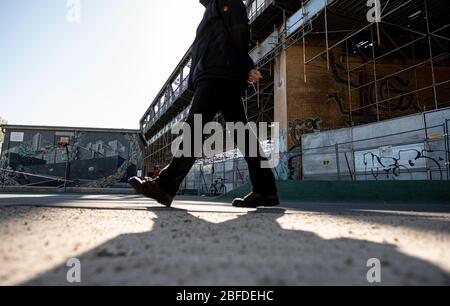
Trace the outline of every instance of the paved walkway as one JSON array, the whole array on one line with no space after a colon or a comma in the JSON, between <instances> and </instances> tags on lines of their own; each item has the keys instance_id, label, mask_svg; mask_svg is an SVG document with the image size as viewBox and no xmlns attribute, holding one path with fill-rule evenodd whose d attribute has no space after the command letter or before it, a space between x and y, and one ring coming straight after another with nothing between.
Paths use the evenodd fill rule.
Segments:
<instances>
[{"instance_id":1,"label":"paved walkway","mask_svg":"<svg viewBox=\"0 0 450 306\"><path fill-rule=\"evenodd\" d=\"M47 284L66 285L67 261L70 257L81 260L82 284L87 285L287 285L335 285L367 285L367 261L372 258L380 259L382 283L388 285L450 285L450 205L364 205L285 203L282 208L253 210L237 209L226 203L209 202L200 198L180 198L171 209L166 209L149 200L131 195L122 196L106 195L32 195L0 194L0 285L33 284Z\"/></svg>"}]
</instances>

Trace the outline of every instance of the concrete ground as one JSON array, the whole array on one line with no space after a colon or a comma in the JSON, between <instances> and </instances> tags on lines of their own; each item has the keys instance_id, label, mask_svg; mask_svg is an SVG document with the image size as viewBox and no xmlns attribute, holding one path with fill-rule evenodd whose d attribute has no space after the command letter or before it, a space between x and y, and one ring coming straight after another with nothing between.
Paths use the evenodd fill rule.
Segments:
<instances>
[{"instance_id":1,"label":"concrete ground","mask_svg":"<svg viewBox=\"0 0 450 306\"><path fill-rule=\"evenodd\" d=\"M365 205L284 203L283 208L254 210L236 209L225 203L207 202L203 199L181 198L175 204L173 209L166 209L149 200L132 195L34 195L0 194L0 285L67 285L67 260L74 257L80 259L82 285L367 285L368 260L375 257L381 261L381 279L383 285L450 285L450 205Z\"/></svg>"}]
</instances>

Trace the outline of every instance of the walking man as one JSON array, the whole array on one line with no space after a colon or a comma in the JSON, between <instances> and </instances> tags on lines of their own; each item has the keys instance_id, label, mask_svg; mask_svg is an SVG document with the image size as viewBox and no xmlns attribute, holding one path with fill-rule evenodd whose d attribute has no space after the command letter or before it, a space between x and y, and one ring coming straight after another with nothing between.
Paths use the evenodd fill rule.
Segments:
<instances>
[{"instance_id":1,"label":"walking man","mask_svg":"<svg viewBox=\"0 0 450 306\"><path fill-rule=\"evenodd\" d=\"M192 60L189 84L190 89L194 91L194 95L190 113L186 122L194 130L194 116L201 114L205 123L212 121L218 112L222 114L226 122L247 124L248 123L241 97L249 83L253 84L263 77L256 68L248 53L250 38L250 29L248 23L247 10L242 0L199 0L206 9L203 19L198 27L196 37L192 49ZM170 207L177 193L182 182L196 161L197 152L193 151L191 155L174 158L168 166L162 171L157 179L148 179L144 181L136 177L130 179L130 184L140 193L159 202L164 205ZM251 132L247 132L245 139L245 148L239 147L248 164L250 177L253 188L253 192L242 199L235 199L232 204L237 207L252 208L263 206L271 207L279 205L275 180L271 169L261 167L261 163L266 160L258 147L256 156L251 156L249 146L251 137L257 137ZM194 143L192 134L190 141Z\"/></svg>"}]
</instances>

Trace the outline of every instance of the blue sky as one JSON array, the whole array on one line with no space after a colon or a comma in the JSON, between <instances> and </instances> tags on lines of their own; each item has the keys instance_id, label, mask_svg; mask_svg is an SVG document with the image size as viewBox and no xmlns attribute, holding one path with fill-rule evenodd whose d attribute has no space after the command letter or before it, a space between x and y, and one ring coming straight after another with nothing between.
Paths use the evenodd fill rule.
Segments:
<instances>
[{"instance_id":1,"label":"blue sky","mask_svg":"<svg viewBox=\"0 0 450 306\"><path fill-rule=\"evenodd\" d=\"M81 0L81 23L71 23L67 21L67 0L0 0L0 116L12 124L77 126L123 128L138 128L140 118L194 39L196 28L205 9L196 0Z\"/></svg>"}]
</instances>

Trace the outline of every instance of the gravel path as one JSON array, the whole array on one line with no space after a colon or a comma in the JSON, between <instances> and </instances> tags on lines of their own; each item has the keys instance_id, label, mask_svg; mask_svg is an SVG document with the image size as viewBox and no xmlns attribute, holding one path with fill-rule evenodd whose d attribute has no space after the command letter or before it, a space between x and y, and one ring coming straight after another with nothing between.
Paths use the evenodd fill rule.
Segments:
<instances>
[{"instance_id":1,"label":"gravel path","mask_svg":"<svg viewBox=\"0 0 450 306\"><path fill-rule=\"evenodd\" d=\"M382 264L382 285L450 285L450 214L445 212L421 212L366 210L344 210L270 209L254 211L237 210L219 203L178 202L172 211L155 206L133 210L58 208L16 205L4 206L9 199L0 197L0 285L34 284L43 285L66 285L67 261L70 257L81 260L82 285L316 285L367 285L367 261L371 258L379 258ZM120 203L120 197L110 201Z\"/></svg>"}]
</instances>

